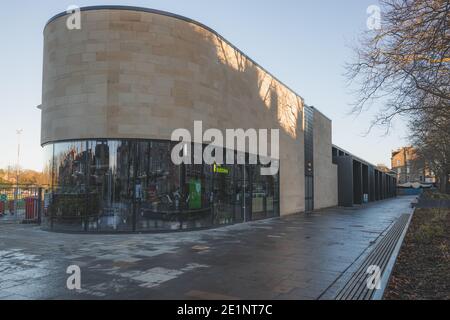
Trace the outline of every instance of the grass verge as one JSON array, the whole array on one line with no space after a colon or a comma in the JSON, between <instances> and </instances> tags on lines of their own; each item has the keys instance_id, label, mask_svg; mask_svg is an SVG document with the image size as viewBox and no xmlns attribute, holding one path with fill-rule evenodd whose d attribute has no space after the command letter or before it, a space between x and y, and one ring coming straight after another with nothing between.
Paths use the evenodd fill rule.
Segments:
<instances>
[{"instance_id":1,"label":"grass verge","mask_svg":"<svg viewBox=\"0 0 450 320\"><path fill-rule=\"evenodd\" d=\"M416 209L403 243L387 288L384 295L384 299L391 300L427 300L431 299L435 300L450 300L450 208L427 208L425 209Z\"/></svg>"}]
</instances>

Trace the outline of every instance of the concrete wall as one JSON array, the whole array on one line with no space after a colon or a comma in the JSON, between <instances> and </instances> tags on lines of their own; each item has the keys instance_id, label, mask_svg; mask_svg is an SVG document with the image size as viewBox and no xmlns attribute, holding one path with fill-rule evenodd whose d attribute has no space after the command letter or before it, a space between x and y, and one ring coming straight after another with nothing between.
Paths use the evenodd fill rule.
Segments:
<instances>
[{"instance_id":1,"label":"concrete wall","mask_svg":"<svg viewBox=\"0 0 450 320\"><path fill-rule=\"evenodd\" d=\"M280 175L281 215L304 211L304 193L303 100L214 32L195 23L164 15L148 12L117 9L81 11L81 30L67 30L65 15L51 21L44 30L44 53L41 143L68 139L120 138L170 139L171 132L177 128L192 129L194 120L203 120L204 130L211 128L257 128L280 129L280 140L281 170ZM317 172L317 207L335 205L335 168L331 166L331 122L319 119L317 131L318 155L315 160Z\"/></svg>"},{"instance_id":2,"label":"concrete wall","mask_svg":"<svg viewBox=\"0 0 450 320\"><path fill-rule=\"evenodd\" d=\"M337 165L332 163L332 146L331 142L332 136L332 125L331 120L326 117L315 109L314 116L314 181L314 205L315 209L319 209L336 206L338 205L338 180Z\"/></svg>"}]
</instances>

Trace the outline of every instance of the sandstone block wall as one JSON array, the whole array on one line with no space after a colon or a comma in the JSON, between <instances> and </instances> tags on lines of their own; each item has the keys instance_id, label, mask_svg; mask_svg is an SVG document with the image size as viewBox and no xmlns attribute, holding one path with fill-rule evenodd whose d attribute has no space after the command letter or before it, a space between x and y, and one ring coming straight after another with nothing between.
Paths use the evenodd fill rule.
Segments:
<instances>
[{"instance_id":1,"label":"sandstone block wall","mask_svg":"<svg viewBox=\"0 0 450 320\"><path fill-rule=\"evenodd\" d=\"M281 215L304 211L304 189L303 100L217 34L196 23L156 13L121 9L81 11L81 30L69 30L66 26L67 16L61 16L51 21L44 29L44 53L41 144L59 140L109 138L169 139L173 130L177 128L193 129L194 120L202 120L204 129L251 128L280 129L280 173ZM317 140L331 152L331 122L323 123L328 141ZM319 180L319 191L324 188Z\"/></svg>"}]
</instances>

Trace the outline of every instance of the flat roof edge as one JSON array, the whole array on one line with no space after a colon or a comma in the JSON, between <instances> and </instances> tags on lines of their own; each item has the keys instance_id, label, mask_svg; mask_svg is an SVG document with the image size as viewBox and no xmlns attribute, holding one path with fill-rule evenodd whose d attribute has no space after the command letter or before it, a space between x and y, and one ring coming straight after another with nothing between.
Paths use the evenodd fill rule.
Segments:
<instances>
[{"instance_id":1,"label":"flat roof edge","mask_svg":"<svg viewBox=\"0 0 450 320\"><path fill-rule=\"evenodd\" d=\"M322 116L331 122L333 122L333 120L326 115L314 106L312 106L305 104L306 105L311 108L316 112L317 112Z\"/></svg>"},{"instance_id":2,"label":"flat roof edge","mask_svg":"<svg viewBox=\"0 0 450 320\"><path fill-rule=\"evenodd\" d=\"M363 159L344 149L334 144L332 144L332 148L333 147L339 150L349 154L352 157L356 160L364 164L369 165L373 167L374 167L374 169L379 171L382 172L382 171L378 169L377 170L377 165L375 165L366 160ZM392 174L385 172L382 173L386 173L388 175L393 176Z\"/></svg>"}]
</instances>

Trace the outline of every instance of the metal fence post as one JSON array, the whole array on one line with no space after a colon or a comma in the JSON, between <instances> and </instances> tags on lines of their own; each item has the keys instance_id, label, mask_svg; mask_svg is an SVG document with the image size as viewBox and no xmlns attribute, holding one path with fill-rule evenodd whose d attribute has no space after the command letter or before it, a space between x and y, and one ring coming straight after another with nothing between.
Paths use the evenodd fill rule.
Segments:
<instances>
[{"instance_id":1,"label":"metal fence post","mask_svg":"<svg viewBox=\"0 0 450 320\"><path fill-rule=\"evenodd\" d=\"M42 208L42 187L39 187L38 190L38 199L37 218L37 222L40 226L41 222Z\"/></svg>"}]
</instances>

